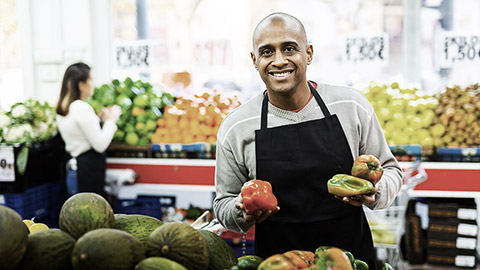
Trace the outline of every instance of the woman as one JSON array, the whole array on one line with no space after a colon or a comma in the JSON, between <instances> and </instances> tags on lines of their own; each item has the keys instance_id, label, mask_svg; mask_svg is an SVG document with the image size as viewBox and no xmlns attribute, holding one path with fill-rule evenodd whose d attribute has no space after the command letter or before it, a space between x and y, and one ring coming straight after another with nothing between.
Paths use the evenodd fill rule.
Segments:
<instances>
[{"instance_id":1,"label":"woman","mask_svg":"<svg viewBox=\"0 0 480 270\"><path fill-rule=\"evenodd\" d=\"M92 79L90 73L90 68L87 64L81 63L75 63L68 67L64 75L59 99L56 107L58 131L65 142L65 148L72 158L69 162L70 170L68 179L77 179L76 183L67 180L67 185L70 195L79 192L93 192L105 197L104 187L105 183L106 161L105 151L111 142L114 134L117 128L116 124L121 113L120 107L116 105L108 108L104 108L98 117L94 110L85 100L93 94L93 90Z\"/></svg>"}]
</instances>

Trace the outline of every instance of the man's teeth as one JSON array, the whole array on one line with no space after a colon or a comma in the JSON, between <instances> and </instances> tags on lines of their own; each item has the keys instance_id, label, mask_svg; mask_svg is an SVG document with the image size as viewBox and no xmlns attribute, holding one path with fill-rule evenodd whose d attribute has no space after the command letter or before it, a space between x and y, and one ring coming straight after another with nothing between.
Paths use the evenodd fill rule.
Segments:
<instances>
[{"instance_id":1,"label":"man's teeth","mask_svg":"<svg viewBox=\"0 0 480 270\"><path fill-rule=\"evenodd\" d=\"M279 73L273 73L273 76L278 77L282 77L286 76L290 74L290 72L283 72Z\"/></svg>"}]
</instances>

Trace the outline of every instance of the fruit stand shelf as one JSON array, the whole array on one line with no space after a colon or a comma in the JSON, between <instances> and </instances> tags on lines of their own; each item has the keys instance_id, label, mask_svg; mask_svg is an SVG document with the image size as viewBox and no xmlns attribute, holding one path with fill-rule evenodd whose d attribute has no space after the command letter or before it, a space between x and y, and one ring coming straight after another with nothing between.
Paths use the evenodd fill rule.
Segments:
<instances>
[{"instance_id":1,"label":"fruit stand shelf","mask_svg":"<svg viewBox=\"0 0 480 270\"><path fill-rule=\"evenodd\" d=\"M215 167L215 160L209 159L164 159L142 158L107 158L107 169L133 169L138 175L135 185L146 184L150 184L147 186L143 186L142 190L147 190L151 193L161 189L196 190L207 189L213 191ZM418 184L410 194L411 197L458 197L465 198L480 197L480 163L454 162L423 162L422 165L428 175L428 179L422 183ZM408 168L411 162L400 162L402 168Z\"/></svg>"}]
</instances>

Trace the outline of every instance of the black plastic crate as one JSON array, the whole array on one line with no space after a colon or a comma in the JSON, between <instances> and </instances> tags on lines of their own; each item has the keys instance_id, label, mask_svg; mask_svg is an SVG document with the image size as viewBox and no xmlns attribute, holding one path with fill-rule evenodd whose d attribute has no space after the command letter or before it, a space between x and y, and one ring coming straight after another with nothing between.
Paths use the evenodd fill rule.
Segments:
<instances>
[{"instance_id":1,"label":"black plastic crate","mask_svg":"<svg viewBox=\"0 0 480 270\"><path fill-rule=\"evenodd\" d=\"M63 188L63 183L57 181L44 184L29 188L25 191L21 193L14 193L0 194L0 203L14 210L24 219L30 219L36 217L48 220L48 226L58 226L58 218L59 212L66 198L66 194Z\"/></svg>"},{"instance_id":2,"label":"black plastic crate","mask_svg":"<svg viewBox=\"0 0 480 270\"><path fill-rule=\"evenodd\" d=\"M0 194L9 193L18 193L23 192L29 188L46 183L51 182L60 181L64 179L65 173L65 165L69 155L65 151L65 145L60 135L56 135L55 137L47 141L34 143L29 147L27 165L25 173L23 175L19 174L16 164L14 164L15 170L15 180L12 182L4 182L0 181ZM21 146L16 146L14 149L14 158L16 159L21 150Z\"/></svg>"},{"instance_id":3,"label":"black plastic crate","mask_svg":"<svg viewBox=\"0 0 480 270\"><path fill-rule=\"evenodd\" d=\"M140 214L154 217L160 220L164 219L163 218L163 214L166 210L165 209L169 207L175 207L176 203L176 198L173 196L139 196L135 199L121 199L117 198L115 205L115 213L128 214Z\"/></svg>"},{"instance_id":4,"label":"black plastic crate","mask_svg":"<svg viewBox=\"0 0 480 270\"><path fill-rule=\"evenodd\" d=\"M239 257L249 255L255 255L254 248L254 240L231 239L224 239L232 248L234 251L237 257Z\"/></svg>"}]
</instances>

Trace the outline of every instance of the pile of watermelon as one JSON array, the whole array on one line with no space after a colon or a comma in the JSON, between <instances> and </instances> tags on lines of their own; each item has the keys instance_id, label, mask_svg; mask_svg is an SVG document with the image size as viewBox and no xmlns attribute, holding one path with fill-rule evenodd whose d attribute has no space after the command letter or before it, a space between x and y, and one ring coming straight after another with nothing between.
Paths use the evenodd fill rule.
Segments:
<instances>
[{"instance_id":1,"label":"pile of watermelon","mask_svg":"<svg viewBox=\"0 0 480 270\"><path fill-rule=\"evenodd\" d=\"M37 269L62 270L75 269L119 269L132 270L161 269L196 269L200 270L213 269L227 269L237 264L238 260L231 246L215 233L205 230L198 230L184 222L171 222L165 223L151 216L135 214L115 214L109 203L102 197L94 193L79 193L72 196L64 203L60 212L59 223L59 229L47 229L31 233L18 213L10 208L0 205L0 269L4 270Z\"/></svg>"},{"instance_id":2,"label":"pile of watermelon","mask_svg":"<svg viewBox=\"0 0 480 270\"><path fill-rule=\"evenodd\" d=\"M334 266L341 270L358 269L369 269L356 266L357 262L347 251L340 252L346 268L342 268L339 261L331 260L334 256L331 249L321 247L314 253L307 251L290 251L283 254L277 254L265 259L252 255L238 258L231 246L219 236L211 231L196 229L184 222L163 222L151 216L135 214L115 214L109 203L102 197L94 193L77 193L64 202L59 216L59 229L46 229L30 233L18 212L0 204L0 269L5 270L39 269L58 270L103 270L107 269L132 270L168 269L175 270L220 270L224 269L237 270L262 269L313 269L327 270ZM284 263L286 268L274 268Z\"/></svg>"}]
</instances>

